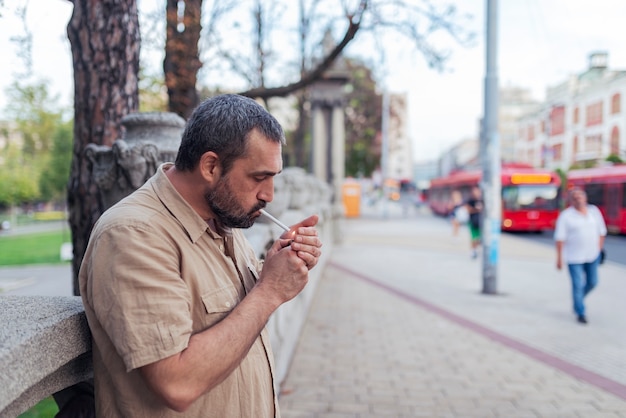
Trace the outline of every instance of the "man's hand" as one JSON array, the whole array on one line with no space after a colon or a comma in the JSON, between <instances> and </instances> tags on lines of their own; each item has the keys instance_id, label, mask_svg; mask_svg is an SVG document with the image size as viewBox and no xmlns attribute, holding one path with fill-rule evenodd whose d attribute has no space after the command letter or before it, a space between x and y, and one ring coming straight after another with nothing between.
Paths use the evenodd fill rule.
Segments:
<instances>
[{"instance_id":1,"label":"man's hand","mask_svg":"<svg viewBox=\"0 0 626 418\"><path fill-rule=\"evenodd\" d=\"M564 242L562 241L556 241L557 262L556 264L557 270L561 270L562 268L562 255Z\"/></svg>"},{"instance_id":2,"label":"man's hand","mask_svg":"<svg viewBox=\"0 0 626 418\"><path fill-rule=\"evenodd\" d=\"M321 255L321 251L322 243L318 236L318 233L315 227L319 219L317 215L312 215L291 228L296 231L296 233L291 244L292 250L296 251L298 256L306 263L308 270L311 270L318 262Z\"/></svg>"},{"instance_id":3,"label":"man's hand","mask_svg":"<svg viewBox=\"0 0 626 418\"><path fill-rule=\"evenodd\" d=\"M275 303L281 304L295 297L304 287L308 281L308 271L316 265L321 254L321 243L315 226L318 221L318 216L313 215L294 225L277 240L267 252L263 267L257 287L261 288Z\"/></svg>"},{"instance_id":4,"label":"man's hand","mask_svg":"<svg viewBox=\"0 0 626 418\"><path fill-rule=\"evenodd\" d=\"M282 234L279 240L268 250L267 257L271 257L274 253L290 245L291 247L304 262L308 270L312 269L318 262L321 255L321 250L322 244L315 227L319 220L318 215L313 215L296 224L291 226L290 230Z\"/></svg>"}]
</instances>

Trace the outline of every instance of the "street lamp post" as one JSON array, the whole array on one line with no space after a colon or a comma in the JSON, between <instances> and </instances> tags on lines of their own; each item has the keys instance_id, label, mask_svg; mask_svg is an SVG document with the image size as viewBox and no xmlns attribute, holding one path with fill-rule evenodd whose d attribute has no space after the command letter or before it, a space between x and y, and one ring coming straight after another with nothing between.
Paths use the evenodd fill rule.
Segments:
<instances>
[{"instance_id":1,"label":"street lamp post","mask_svg":"<svg viewBox=\"0 0 626 418\"><path fill-rule=\"evenodd\" d=\"M483 220L481 227L481 234L483 242L483 266L482 273L483 283L482 294L497 294L497 274L499 258L499 246L501 222L501 172L500 149L498 130L498 79L496 63L497 51L497 0L486 0L487 7L486 16L486 72L484 90L484 114L480 147L483 173L482 178L482 185L484 205Z\"/></svg>"}]
</instances>

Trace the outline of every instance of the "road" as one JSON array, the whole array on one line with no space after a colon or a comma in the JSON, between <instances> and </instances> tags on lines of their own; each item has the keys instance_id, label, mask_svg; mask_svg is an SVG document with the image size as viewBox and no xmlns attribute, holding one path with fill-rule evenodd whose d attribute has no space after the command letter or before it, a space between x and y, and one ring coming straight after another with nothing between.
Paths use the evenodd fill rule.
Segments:
<instances>
[{"instance_id":1,"label":"road","mask_svg":"<svg viewBox=\"0 0 626 418\"><path fill-rule=\"evenodd\" d=\"M67 262L62 264L46 265L8 266L0 267L0 295L45 296L73 296L72 277L72 270L71 263ZM49 221L36 223L29 225L22 225L0 232L0 237L61 230L67 232L67 240L70 241L71 233L67 221Z\"/></svg>"},{"instance_id":2,"label":"road","mask_svg":"<svg viewBox=\"0 0 626 418\"><path fill-rule=\"evenodd\" d=\"M0 296L5 295L36 296L73 296L72 277L72 272L70 263L63 264L4 267L0 268Z\"/></svg>"},{"instance_id":3,"label":"road","mask_svg":"<svg viewBox=\"0 0 626 418\"><path fill-rule=\"evenodd\" d=\"M72 296L71 271L71 265L67 263L62 265L44 266L6 267L0 269L0 294L27 295ZM626 267L626 236L609 235L606 239L605 246L608 260ZM545 231L541 233L510 233L506 232L502 234L508 234L545 245L550 251L554 251L553 231ZM67 227L64 223L47 223L43 225L14 229L11 233L16 234Z\"/></svg>"},{"instance_id":4,"label":"road","mask_svg":"<svg viewBox=\"0 0 626 418\"><path fill-rule=\"evenodd\" d=\"M607 260L613 262L623 265L626 265L626 236L622 235L607 235L605 242L605 249ZM541 233L515 233L515 235L535 242L539 242L549 246L554 249L553 231L545 231Z\"/></svg>"},{"instance_id":5,"label":"road","mask_svg":"<svg viewBox=\"0 0 626 418\"><path fill-rule=\"evenodd\" d=\"M45 222L38 222L26 225L13 226L7 230L0 230L0 236L5 236L22 235L40 232L45 232L61 230L67 231L68 234L70 234L70 227L67 221L47 221Z\"/></svg>"}]
</instances>

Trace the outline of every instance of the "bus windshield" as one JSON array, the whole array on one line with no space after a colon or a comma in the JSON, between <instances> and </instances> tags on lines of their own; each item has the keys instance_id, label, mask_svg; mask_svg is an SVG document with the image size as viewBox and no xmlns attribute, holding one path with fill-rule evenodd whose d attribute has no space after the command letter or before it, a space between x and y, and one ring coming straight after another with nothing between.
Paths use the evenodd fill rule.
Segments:
<instances>
[{"instance_id":1,"label":"bus windshield","mask_svg":"<svg viewBox=\"0 0 626 418\"><path fill-rule=\"evenodd\" d=\"M502 190L502 203L504 209L515 210L558 210L558 186L554 185L517 185L515 186L505 186Z\"/></svg>"}]
</instances>

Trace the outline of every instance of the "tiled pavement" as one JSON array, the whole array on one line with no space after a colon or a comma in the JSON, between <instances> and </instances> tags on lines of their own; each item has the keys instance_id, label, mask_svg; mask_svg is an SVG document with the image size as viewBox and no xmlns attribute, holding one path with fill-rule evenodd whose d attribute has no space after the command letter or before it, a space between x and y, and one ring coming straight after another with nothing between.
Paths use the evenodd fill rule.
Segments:
<instances>
[{"instance_id":1,"label":"tiled pavement","mask_svg":"<svg viewBox=\"0 0 626 418\"><path fill-rule=\"evenodd\" d=\"M501 254L498 273L498 295L481 295L481 260L470 260L467 231L461 230L460 237L452 237L450 224L421 210L403 217L399 211L389 210L384 217L372 210L343 223L343 242L335 245L321 279L280 397L283 418L322 417L626 417L626 267L610 263L601 266L599 287L588 297L589 326L577 325L571 312L568 273L555 270L554 248L513 235L502 234L500 244Z\"/></svg>"}]
</instances>

